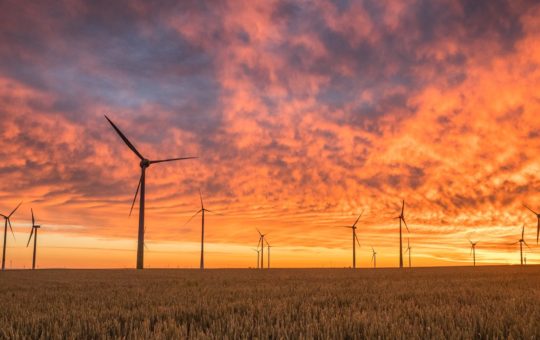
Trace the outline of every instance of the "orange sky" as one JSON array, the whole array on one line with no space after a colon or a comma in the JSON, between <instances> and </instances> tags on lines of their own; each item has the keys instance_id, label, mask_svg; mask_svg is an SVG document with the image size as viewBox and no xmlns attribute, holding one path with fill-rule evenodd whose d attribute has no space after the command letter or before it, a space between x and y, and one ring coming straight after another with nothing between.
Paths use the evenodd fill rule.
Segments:
<instances>
[{"instance_id":1,"label":"orange sky","mask_svg":"<svg viewBox=\"0 0 540 340\"><path fill-rule=\"evenodd\" d=\"M526 222L527 257L529 263L539 263L535 216L521 206L523 201L540 211L540 140L540 6L525 1L431 2L412 1L408 6L387 0L374 3L358 1L318 2L308 5L285 1L165 4L156 8L142 1L85 4L75 1L19 5L14 2L0 3L0 158L0 213L9 213L21 200L25 201L13 218L16 241L8 237L7 264L17 268L31 265L31 248L26 248L32 207L40 223L38 267L135 267L137 214L127 217L139 175L138 161L102 117L107 113L148 159L199 155L199 160L151 166L147 173L147 229L145 261L147 267L198 267L200 232L200 218L183 225L198 208L198 189L203 193L207 207L224 215L207 216L206 243L206 267L246 267L255 265L256 227L268 233L274 267L343 267L351 265L351 231L337 226L352 224L361 210L366 209L357 231L362 246L356 257L360 267L370 267L371 247L376 248L378 266L398 266L398 215L401 199L405 199L414 266L459 265L470 262L468 238L479 241L476 260L482 264L518 264L518 245L507 245L518 240L522 224Z\"/></svg>"}]
</instances>

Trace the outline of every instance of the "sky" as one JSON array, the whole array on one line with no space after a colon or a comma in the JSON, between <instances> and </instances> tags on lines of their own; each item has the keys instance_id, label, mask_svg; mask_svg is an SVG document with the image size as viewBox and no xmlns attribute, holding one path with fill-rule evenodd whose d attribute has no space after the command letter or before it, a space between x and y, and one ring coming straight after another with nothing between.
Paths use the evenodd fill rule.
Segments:
<instances>
[{"instance_id":1,"label":"sky","mask_svg":"<svg viewBox=\"0 0 540 340\"><path fill-rule=\"evenodd\" d=\"M413 266L466 265L471 263L469 239L477 241L478 264L518 264L520 230L524 223L528 263L540 263L540 248L536 244L536 216L522 207L523 202L540 211L540 3L536 1L256 1L113 1L44 1L27 3L9 0L0 2L0 213L6 214L23 201L12 219L15 239L8 233L6 261L8 268L29 268L33 250L27 246L32 208L39 224L38 267L100 268L135 267L138 211L128 216L140 174L139 160L122 142L103 116L115 122L144 156L150 159L195 156L199 159L152 165L147 171L145 267L195 268L199 266L200 217L185 223L200 207L199 189L208 208L220 214L206 214L206 267L255 267L258 227L272 244L271 265L277 267L351 267L352 242L350 226L364 210L358 225L357 263L361 267L371 267L371 246L377 251L377 266L396 267L399 256L398 214L403 199L409 231L403 230L411 245Z\"/></svg>"}]
</instances>

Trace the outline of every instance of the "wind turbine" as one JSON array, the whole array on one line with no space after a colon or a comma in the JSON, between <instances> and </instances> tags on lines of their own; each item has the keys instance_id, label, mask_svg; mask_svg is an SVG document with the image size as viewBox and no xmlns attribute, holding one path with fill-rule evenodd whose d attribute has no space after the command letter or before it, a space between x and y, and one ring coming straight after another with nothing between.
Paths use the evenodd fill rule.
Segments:
<instances>
[{"instance_id":1,"label":"wind turbine","mask_svg":"<svg viewBox=\"0 0 540 340\"><path fill-rule=\"evenodd\" d=\"M10 214L6 216L7 215L0 214L4 219L5 221L4 235L3 246L2 267L2 271L6 270L5 269L6 246L7 236L7 230L8 224L14 239L15 240L14 232L13 231L10 218L20 206L22 203L21 201L17 206Z\"/></svg>"},{"instance_id":2,"label":"wind turbine","mask_svg":"<svg viewBox=\"0 0 540 340\"><path fill-rule=\"evenodd\" d=\"M130 216L133 209L138 194L140 189L139 214L138 241L137 248L137 269L144 269L144 223L145 201L145 177L146 169L152 164L175 161L198 158L196 157L186 157L157 160L150 160L142 156L142 155L112 121L105 115L105 117L110 124L124 142L135 154L140 159L141 175L131 207L130 212Z\"/></svg>"},{"instance_id":3,"label":"wind turbine","mask_svg":"<svg viewBox=\"0 0 540 340\"><path fill-rule=\"evenodd\" d=\"M199 190L201 206L201 209L194 214L185 224L189 223L192 219L200 213L202 218L201 223L201 246L200 265L200 269L204 269L204 230L205 212L212 212L204 207L201 191Z\"/></svg>"},{"instance_id":4,"label":"wind turbine","mask_svg":"<svg viewBox=\"0 0 540 340\"><path fill-rule=\"evenodd\" d=\"M406 226L407 230L408 233L409 231L404 215L404 207L405 203L403 199L402 206L402 207L400 215L395 218L399 219L399 236L400 250L399 267L403 269L403 257L402 238L402 221L405 226Z\"/></svg>"},{"instance_id":5,"label":"wind turbine","mask_svg":"<svg viewBox=\"0 0 540 340\"><path fill-rule=\"evenodd\" d=\"M537 219L537 243L538 245L540 234L540 213L537 212L533 210L529 207L526 205L524 204L522 205L536 215Z\"/></svg>"},{"instance_id":6,"label":"wind turbine","mask_svg":"<svg viewBox=\"0 0 540 340\"><path fill-rule=\"evenodd\" d=\"M260 268L260 269L264 269L264 244L265 240L264 238L266 234L262 234L259 230L260 229L256 229L260 236L258 245L257 247L261 246L260 250L261 252L260 263L261 261Z\"/></svg>"},{"instance_id":7,"label":"wind turbine","mask_svg":"<svg viewBox=\"0 0 540 340\"><path fill-rule=\"evenodd\" d=\"M474 263L476 263L475 258L475 248L478 242L479 241L475 242L472 242L470 239L469 241L471 245L470 256L472 253L473 259L473 266L477 265Z\"/></svg>"},{"instance_id":8,"label":"wind turbine","mask_svg":"<svg viewBox=\"0 0 540 340\"><path fill-rule=\"evenodd\" d=\"M268 242L266 239L265 241L267 245L268 252L267 253L267 268L270 269L270 248L272 247Z\"/></svg>"},{"instance_id":9,"label":"wind turbine","mask_svg":"<svg viewBox=\"0 0 540 340\"><path fill-rule=\"evenodd\" d=\"M521 239L518 241L511 244L512 245L514 245L518 243L520 244L520 262L522 266L524 264L523 257L523 244L524 244L530 249L531 249L524 239L524 233L525 223L522 228Z\"/></svg>"},{"instance_id":10,"label":"wind turbine","mask_svg":"<svg viewBox=\"0 0 540 340\"><path fill-rule=\"evenodd\" d=\"M353 260L352 258L353 264L353 269L357 268L356 267L356 245L357 243L360 248L360 245L356 232L357 227L356 226L364 211L363 209L357 219L352 226L343 226L343 227L352 229L352 238L353 256Z\"/></svg>"},{"instance_id":11,"label":"wind turbine","mask_svg":"<svg viewBox=\"0 0 540 340\"><path fill-rule=\"evenodd\" d=\"M407 238L407 247L405 251L405 253L408 253L408 260L409 268L411 268L411 252L412 248L410 247L409 238Z\"/></svg>"},{"instance_id":12,"label":"wind turbine","mask_svg":"<svg viewBox=\"0 0 540 340\"><path fill-rule=\"evenodd\" d=\"M37 241L37 237L38 229L42 227L41 226L35 224L35 220L33 212L32 208L31 210L32 220L32 227L29 239L28 240L27 247L28 247L33 235L34 237L33 257L32 264L32 270L36 269L35 268L36 259Z\"/></svg>"},{"instance_id":13,"label":"wind turbine","mask_svg":"<svg viewBox=\"0 0 540 340\"><path fill-rule=\"evenodd\" d=\"M373 248L372 246L372 254L371 263L372 261L375 269L376 267L376 254L377 254Z\"/></svg>"},{"instance_id":14,"label":"wind turbine","mask_svg":"<svg viewBox=\"0 0 540 340\"><path fill-rule=\"evenodd\" d=\"M256 248L258 249L252 249L257 252L257 264L256 268L259 269L260 261L259 257L260 255L260 249Z\"/></svg>"}]
</instances>

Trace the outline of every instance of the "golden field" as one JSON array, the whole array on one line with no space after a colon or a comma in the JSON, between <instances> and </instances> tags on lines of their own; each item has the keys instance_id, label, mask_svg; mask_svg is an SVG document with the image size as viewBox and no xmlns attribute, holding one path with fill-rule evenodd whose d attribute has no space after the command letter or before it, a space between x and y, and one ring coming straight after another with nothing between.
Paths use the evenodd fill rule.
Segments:
<instances>
[{"instance_id":1,"label":"golden field","mask_svg":"<svg viewBox=\"0 0 540 340\"><path fill-rule=\"evenodd\" d=\"M18 338L229 338L398 338L532 338L540 336L540 266L519 267L506 266L502 267L479 267L392 269L338 269L204 270L71 270L6 271L0 274L0 338Z\"/></svg>"}]
</instances>

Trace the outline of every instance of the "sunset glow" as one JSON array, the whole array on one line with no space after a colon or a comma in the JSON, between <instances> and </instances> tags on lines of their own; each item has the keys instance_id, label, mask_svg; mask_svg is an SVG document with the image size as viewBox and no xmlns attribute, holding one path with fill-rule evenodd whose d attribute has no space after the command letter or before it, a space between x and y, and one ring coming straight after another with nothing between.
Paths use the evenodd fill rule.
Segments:
<instances>
[{"instance_id":1,"label":"sunset glow","mask_svg":"<svg viewBox=\"0 0 540 340\"><path fill-rule=\"evenodd\" d=\"M12 220L16 240L8 233L7 268L29 268L33 250L27 246L32 208L40 225L37 267L102 268L135 266L138 209L128 216L140 173L139 162L106 121L104 113L113 120L147 158L198 156L198 159L150 166L146 179L146 239L145 262L147 267L198 268L200 245L200 217L185 223L200 208L199 188L207 208L220 214L206 214L206 267L255 267L258 228L268 233L273 267L351 267L351 232L341 226L352 224L364 208L357 232L361 246L357 251L357 266L370 268L371 246L377 250L377 267L397 267L399 255L398 219L403 198L415 266L470 265L470 239L477 241L476 264L519 264L519 241L522 225L526 223L527 263L540 264L536 235L536 217L521 204L540 209L540 5L525 1L492 1L476 7L475 2L445 1L309 2L284 1L176 2L158 8L145 1L113 1L109 5L63 1L53 5L42 2L21 6L15 0L0 3L0 213L7 214L23 200Z\"/></svg>"}]
</instances>

